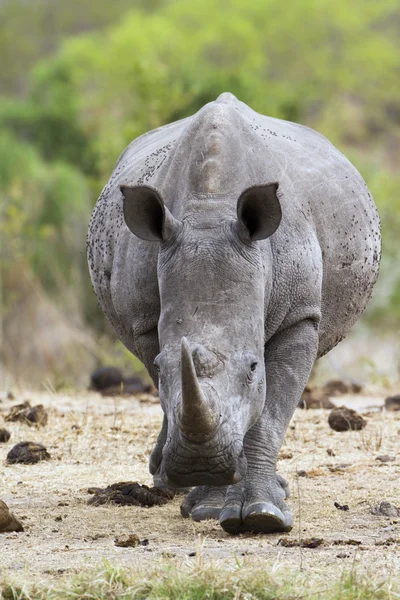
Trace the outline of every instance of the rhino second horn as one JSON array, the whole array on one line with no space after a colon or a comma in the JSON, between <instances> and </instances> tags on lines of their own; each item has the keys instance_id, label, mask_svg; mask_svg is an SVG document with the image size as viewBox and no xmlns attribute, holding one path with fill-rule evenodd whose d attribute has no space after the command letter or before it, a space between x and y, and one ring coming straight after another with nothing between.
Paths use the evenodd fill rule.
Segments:
<instances>
[{"instance_id":1,"label":"rhino second horn","mask_svg":"<svg viewBox=\"0 0 400 600\"><path fill-rule=\"evenodd\" d=\"M183 336L181 344L181 369L182 391L181 411L179 417L179 427L184 436L198 442L205 440L213 435L219 424L219 415L217 411L213 410L203 392L198 381L193 360L192 353L186 338Z\"/></svg>"}]
</instances>

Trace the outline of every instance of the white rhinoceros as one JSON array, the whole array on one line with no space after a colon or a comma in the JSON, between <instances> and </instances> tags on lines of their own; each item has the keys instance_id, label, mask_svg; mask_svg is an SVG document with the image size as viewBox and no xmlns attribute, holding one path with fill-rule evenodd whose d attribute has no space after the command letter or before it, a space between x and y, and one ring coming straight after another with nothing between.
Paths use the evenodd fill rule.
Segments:
<instances>
[{"instance_id":1,"label":"white rhinoceros","mask_svg":"<svg viewBox=\"0 0 400 600\"><path fill-rule=\"evenodd\" d=\"M101 306L119 338L144 363L159 391L165 420L149 464L156 483L174 487L196 486L182 504L182 514L198 520L217 517L225 531L288 531L292 526L292 516L284 500L288 493L287 483L276 472L277 457L287 428L315 361L342 340L364 309L378 275L380 256L380 222L373 200L360 174L325 137L306 127L256 113L227 92L190 117L142 135L125 149L93 212L88 236L88 260L94 288Z\"/></svg>"}]
</instances>

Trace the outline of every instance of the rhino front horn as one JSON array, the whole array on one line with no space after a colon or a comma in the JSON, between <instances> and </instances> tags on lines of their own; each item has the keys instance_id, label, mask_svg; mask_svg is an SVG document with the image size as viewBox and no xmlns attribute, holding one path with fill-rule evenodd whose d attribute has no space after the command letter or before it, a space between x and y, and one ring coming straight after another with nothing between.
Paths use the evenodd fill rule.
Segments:
<instances>
[{"instance_id":1,"label":"rhino front horn","mask_svg":"<svg viewBox=\"0 0 400 600\"><path fill-rule=\"evenodd\" d=\"M183 336L181 344L181 367L182 397L181 408L179 416L179 429L185 437L199 443L211 437L215 432L219 424L219 413L211 407L209 400L205 396L198 381L191 351L187 339Z\"/></svg>"}]
</instances>

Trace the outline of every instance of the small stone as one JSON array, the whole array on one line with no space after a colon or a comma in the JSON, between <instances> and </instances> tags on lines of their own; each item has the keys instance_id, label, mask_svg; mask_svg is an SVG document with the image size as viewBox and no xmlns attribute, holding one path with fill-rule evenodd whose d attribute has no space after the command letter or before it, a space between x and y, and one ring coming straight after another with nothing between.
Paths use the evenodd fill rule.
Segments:
<instances>
[{"instance_id":1,"label":"small stone","mask_svg":"<svg viewBox=\"0 0 400 600\"><path fill-rule=\"evenodd\" d=\"M136 547L140 545L140 538L135 534L129 534L131 535L126 535L115 538L114 542L115 546L127 548L128 547Z\"/></svg>"},{"instance_id":2,"label":"small stone","mask_svg":"<svg viewBox=\"0 0 400 600\"><path fill-rule=\"evenodd\" d=\"M374 506L371 510L372 514L377 516L396 517L400 517L400 509L395 506L391 503L387 501L383 501L378 505Z\"/></svg>"},{"instance_id":3,"label":"small stone","mask_svg":"<svg viewBox=\"0 0 400 600\"><path fill-rule=\"evenodd\" d=\"M385 398L385 409L389 411L400 411L400 394L398 394L393 396Z\"/></svg>"},{"instance_id":4,"label":"small stone","mask_svg":"<svg viewBox=\"0 0 400 600\"><path fill-rule=\"evenodd\" d=\"M47 413L42 404L32 407L31 406L29 401L25 401L23 404L16 405L12 408L10 412L5 418L6 421L13 422L22 422L28 425L36 424L37 425L43 426L47 423L48 417Z\"/></svg>"},{"instance_id":5,"label":"small stone","mask_svg":"<svg viewBox=\"0 0 400 600\"><path fill-rule=\"evenodd\" d=\"M345 463L339 463L341 464L333 465L328 465L328 467L329 471L334 472L342 472L346 470L350 465Z\"/></svg>"},{"instance_id":6,"label":"small stone","mask_svg":"<svg viewBox=\"0 0 400 600\"><path fill-rule=\"evenodd\" d=\"M291 538L279 538L277 545L290 548L291 547L314 548L316 548L324 544L324 538L305 538L300 540Z\"/></svg>"},{"instance_id":7,"label":"small stone","mask_svg":"<svg viewBox=\"0 0 400 600\"><path fill-rule=\"evenodd\" d=\"M11 435L9 431L5 429L0 429L0 443L4 443L8 442L11 436Z\"/></svg>"},{"instance_id":8,"label":"small stone","mask_svg":"<svg viewBox=\"0 0 400 600\"><path fill-rule=\"evenodd\" d=\"M336 456L336 454L333 450L329 448L328 450L327 448L327 454L330 456L334 456L332 457Z\"/></svg>"},{"instance_id":9,"label":"small stone","mask_svg":"<svg viewBox=\"0 0 400 600\"><path fill-rule=\"evenodd\" d=\"M13 406L10 411L5 417L5 422L15 422L19 421L26 422L26 410L31 408L31 405L29 401L24 401L23 403Z\"/></svg>"},{"instance_id":10,"label":"small stone","mask_svg":"<svg viewBox=\"0 0 400 600\"><path fill-rule=\"evenodd\" d=\"M306 471L304 470L298 470L297 472L297 476L300 477L308 477L308 475Z\"/></svg>"},{"instance_id":11,"label":"small stone","mask_svg":"<svg viewBox=\"0 0 400 600\"><path fill-rule=\"evenodd\" d=\"M334 380L330 380L324 384L323 389L325 393L331 396L338 396L348 394L359 394L362 390L362 386L360 383L352 381Z\"/></svg>"},{"instance_id":12,"label":"small stone","mask_svg":"<svg viewBox=\"0 0 400 600\"><path fill-rule=\"evenodd\" d=\"M383 456L379 456L374 459L383 463L394 462L396 458L389 455L381 455Z\"/></svg>"},{"instance_id":13,"label":"small stone","mask_svg":"<svg viewBox=\"0 0 400 600\"><path fill-rule=\"evenodd\" d=\"M155 404L159 404L159 398L153 394L143 393L139 394L135 394L137 399L140 403Z\"/></svg>"},{"instance_id":14,"label":"small stone","mask_svg":"<svg viewBox=\"0 0 400 600\"><path fill-rule=\"evenodd\" d=\"M361 541L350 538L345 540L341 539L336 539L331 542L333 545L337 545L341 546L342 545L361 546Z\"/></svg>"},{"instance_id":15,"label":"small stone","mask_svg":"<svg viewBox=\"0 0 400 600\"><path fill-rule=\"evenodd\" d=\"M337 558L346 558L350 557L350 554L345 552L341 552L336 555Z\"/></svg>"},{"instance_id":16,"label":"small stone","mask_svg":"<svg viewBox=\"0 0 400 600\"><path fill-rule=\"evenodd\" d=\"M284 460L292 459L293 457L293 453L289 451L280 451L279 455L279 459Z\"/></svg>"},{"instance_id":17,"label":"small stone","mask_svg":"<svg viewBox=\"0 0 400 600\"><path fill-rule=\"evenodd\" d=\"M100 392L104 396L129 396L153 391L155 389L153 385L147 384L139 377L135 376L124 377L119 369L115 367L107 366L96 369L91 375L91 383L89 389Z\"/></svg>"},{"instance_id":18,"label":"small stone","mask_svg":"<svg viewBox=\"0 0 400 600\"><path fill-rule=\"evenodd\" d=\"M91 382L90 389L98 391L114 386L117 386L121 384L123 379L121 371L115 367L107 366L105 367L101 367L95 370L91 375Z\"/></svg>"},{"instance_id":19,"label":"small stone","mask_svg":"<svg viewBox=\"0 0 400 600\"><path fill-rule=\"evenodd\" d=\"M323 545L324 541L322 538L307 538L302 540L301 541L301 547L306 548L316 548L322 545Z\"/></svg>"},{"instance_id":20,"label":"small stone","mask_svg":"<svg viewBox=\"0 0 400 600\"><path fill-rule=\"evenodd\" d=\"M24 531L22 524L18 521L16 517L10 511L7 505L0 499L0 533L16 531L16 532L20 532Z\"/></svg>"},{"instance_id":21,"label":"small stone","mask_svg":"<svg viewBox=\"0 0 400 600\"><path fill-rule=\"evenodd\" d=\"M355 411L344 406L333 409L329 415L328 420L329 425L334 431L341 432L352 430L352 431L359 430L363 429L367 423L363 417Z\"/></svg>"},{"instance_id":22,"label":"small stone","mask_svg":"<svg viewBox=\"0 0 400 600\"><path fill-rule=\"evenodd\" d=\"M347 511L349 510L349 506L347 504L343 505L339 504L338 502L334 502L334 505L338 510Z\"/></svg>"},{"instance_id":23,"label":"small stone","mask_svg":"<svg viewBox=\"0 0 400 600\"><path fill-rule=\"evenodd\" d=\"M312 409L330 409L336 407L331 401L328 396L322 389L314 387L307 385L301 397L299 404L299 408Z\"/></svg>"},{"instance_id":24,"label":"small stone","mask_svg":"<svg viewBox=\"0 0 400 600\"><path fill-rule=\"evenodd\" d=\"M48 420L48 416L47 412L42 404L34 406L26 411L26 416L27 420L31 422L40 426L45 426Z\"/></svg>"},{"instance_id":25,"label":"small stone","mask_svg":"<svg viewBox=\"0 0 400 600\"><path fill-rule=\"evenodd\" d=\"M7 456L7 464L14 464L19 463L26 464L34 464L44 460L49 460L51 457L46 448L42 445L37 443L25 441L17 444L11 449Z\"/></svg>"}]
</instances>

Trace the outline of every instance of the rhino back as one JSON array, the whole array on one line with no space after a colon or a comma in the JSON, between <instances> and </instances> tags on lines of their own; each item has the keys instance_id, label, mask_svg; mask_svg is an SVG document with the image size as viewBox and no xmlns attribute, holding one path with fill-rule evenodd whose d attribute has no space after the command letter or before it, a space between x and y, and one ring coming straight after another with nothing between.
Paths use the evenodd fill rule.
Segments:
<instances>
[{"instance_id":1,"label":"rhino back","mask_svg":"<svg viewBox=\"0 0 400 600\"><path fill-rule=\"evenodd\" d=\"M380 256L380 237L379 220L374 203L363 180L355 168L325 137L306 127L258 114L230 94L223 94L216 101L205 106L193 116L150 132L134 141L123 153L95 208L89 229L88 248L89 265L95 290L101 304L117 333L131 350L136 351L134 338L157 326L159 301L156 267L158 248L153 244L140 240L131 234L123 220L120 184L149 185L157 189L176 218L203 214L211 222L222 217L235 217L237 198L244 189L252 185L278 182L283 217L281 225L270 241L262 242L266 254L272 246L275 272L281 273L271 302L280 304L279 284L286 293L285 279L291 278L296 268L307 274L309 252L304 251L303 265L299 263L298 256L308 246L308 237L318 244L322 259L322 309L320 355L326 352L342 338L364 308L377 276Z\"/></svg>"}]
</instances>

